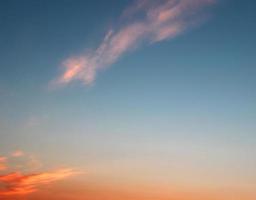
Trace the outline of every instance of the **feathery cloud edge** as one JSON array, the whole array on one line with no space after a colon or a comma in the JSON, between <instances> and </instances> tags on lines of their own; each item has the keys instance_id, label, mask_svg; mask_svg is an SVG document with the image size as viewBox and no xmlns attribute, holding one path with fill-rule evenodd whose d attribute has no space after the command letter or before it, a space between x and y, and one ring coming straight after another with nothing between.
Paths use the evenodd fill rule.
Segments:
<instances>
[{"instance_id":1,"label":"feathery cloud edge","mask_svg":"<svg viewBox=\"0 0 256 200\"><path fill-rule=\"evenodd\" d=\"M90 85L94 82L98 71L110 66L116 62L120 57L126 53L144 45L157 43L158 42L173 38L179 35L190 28L200 24L205 18L204 9L215 3L215 0L146 0L138 0L126 9L124 11L120 18L121 24L116 30L112 29L108 31L99 47L95 50L83 55L71 57L62 62L64 70L60 76L51 83L55 86L65 85L75 80L83 82L86 85Z\"/></svg>"}]
</instances>

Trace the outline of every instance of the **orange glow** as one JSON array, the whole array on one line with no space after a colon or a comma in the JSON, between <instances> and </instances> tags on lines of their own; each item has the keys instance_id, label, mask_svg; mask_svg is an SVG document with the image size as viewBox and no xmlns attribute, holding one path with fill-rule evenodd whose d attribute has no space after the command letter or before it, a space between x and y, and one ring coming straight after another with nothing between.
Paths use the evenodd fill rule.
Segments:
<instances>
[{"instance_id":1,"label":"orange glow","mask_svg":"<svg viewBox=\"0 0 256 200\"><path fill-rule=\"evenodd\" d=\"M3 170L5 170L7 168L6 164L7 158L5 157L0 157L0 171Z\"/></svg>"},{"instance_id":2,"label":"orange glow","mask_svg":"<svg viewBox=\"0 0 256 200\"><path fill-rule=\"evenodd\" d=\"M167 188L161 185L155 186L150 186L122 185L105 185L95 184L91 182L84 183L78 182L74 181L72 182L60 185L54 185L51 189L51 193L47 190L42 190L36 193L31 194L31 199L43 200L47 199L52 200L58 199L67 200L110 200L217 200L225 200L229 199L236 200L255 200L256 195L253 190L249 191L241 189L233 188L225 188L219 189L200 187L202 188L185 188L181 187L179 188L171 186Z\"/></svg>"}]
</instances>

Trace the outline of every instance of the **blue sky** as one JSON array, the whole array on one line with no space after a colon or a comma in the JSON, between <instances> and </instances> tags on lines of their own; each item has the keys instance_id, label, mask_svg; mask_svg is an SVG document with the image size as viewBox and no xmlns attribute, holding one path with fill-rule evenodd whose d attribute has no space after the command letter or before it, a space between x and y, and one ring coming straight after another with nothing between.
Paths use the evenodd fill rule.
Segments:
<instances>
[{"instance_id":1,"label":"blue sky","mask_svg":"<svg viewBox=\"0 0 256 200\"><path fill-rule=\"evenodd\" d=\"M52 89L49 84L63 73L63 61L70 57L83 55L99 46L111 26L121 31L124 24L119 18L123 11L130 5L130 1L69 0L53 1L10 0L0 2L0 147L0 151L5 153L18 148L41 156L51 166L61 163L74 165L83 168L91 168L100 170L97 176L116 177L126 177L130 172L132 163L139 163L138 166L145 166L149 163L161 162L163 166L152 166L152 180L165 181L157 179L155 170L160 168L164 171L168 169L168 160L171 156L177 165L187 163L193 173L195 159L211 175L223 167L228 175L216 180L216 185L220 182L228 184L236 174L242 185L255 183L256 122L256 89L256 67L255 54L256 50L255 1L226 0L215 3L207 12L207 17L203 23L187 30L170 39L146 44L125 53L107 67L98 72L93 84L86 85L80 80L72 80L63 86ZM114 174L113 169L119 165L127 170L127 174ZM110 171L102 172L100 166L105 166ZM239 166L230 172L227 170L234 165ZM212 172L210 164L217 164ZM205 164L204 155L208 158ZM124 163L130 163L124 167ZM206 179L205 183L211 181Z\"/></svg>"}]
</instances>

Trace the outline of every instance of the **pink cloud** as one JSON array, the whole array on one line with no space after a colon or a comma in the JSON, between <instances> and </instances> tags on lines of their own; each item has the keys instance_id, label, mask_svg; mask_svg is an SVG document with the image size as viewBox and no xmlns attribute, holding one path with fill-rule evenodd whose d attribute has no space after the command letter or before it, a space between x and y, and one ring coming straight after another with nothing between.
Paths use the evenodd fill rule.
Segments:
<instances>
[{"instance_id":1,"label":"pink cloud","mask_svg":"<svg viewBox=\"0 0 256 200\"><path fill-rule=\"evenodd\" d=\"M117 29L108 31L103 41L96 50L84 55L72 57L63 62L64 67L64 71L54 82L55 85L64 85L76 80L82 81L86 85L92 84L95 80L98 71L114 64L121 56L130 51L145 44L151 44L175 37L196 24L197 20L205 17L202 13L203 8L210 5L215 2L211 0L138 0L124 11L121 17L121 26Z\"/></svg>"},{"instance_id":2,"label":"pink cloud","mask_svg":"<svg viewBox=\"0 0 256 200\"><path fill-rule=\"evenodd\" d=\"M17 150L15 151L11 154L13 158L14 157L21 157L25 155L25 153L24 152L20 150Z\"/></svg>"}]
</instances>

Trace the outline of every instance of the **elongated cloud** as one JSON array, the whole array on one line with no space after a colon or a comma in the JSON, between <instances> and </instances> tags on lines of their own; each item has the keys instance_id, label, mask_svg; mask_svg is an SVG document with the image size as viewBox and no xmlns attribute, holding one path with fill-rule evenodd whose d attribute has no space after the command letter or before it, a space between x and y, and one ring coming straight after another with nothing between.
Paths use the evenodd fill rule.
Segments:
<instances>
[{"instance_id":1,"label":"elongated cloud","mask_svg":"<svg viewBox=\"0 0 256 200\"><path fill-rule=\"evenodd\" d=\"M6 157L0 157L0 170L5 173L0 176L0 200L1 196L12 195L24 195L32 193L37 191L40 186L50 184L63 179L67 178L76 174L79 172L71 168L61 168L53 171L33 172L26 173L19 171L22 170L19 163L17 167L14 165L17 165L17 161L13 164L8 162L15 159L20 159L20 157L29 157L23 161L25 161L24 166L23 165L25 171L30 171L34 169L27 169L31 166L34 167L34 163L27 165L27 161L35 162L35 158L30 155L26 155L23 151L19 150L14 152L10 156L10 158ZM14 168L14 172L8 172L13 170ZM7 167L7 162L9 163Z\"/></svg>"},{"instance_id":2,"label":"elongated cloud","mask_svg":"<svg viewBox=\"0 0 256 200\"><path fill-rule=\"evenodd\" d=\"M0 176L0 182L4 185L4 189L0 190L0 196L3 195L23 195L31 193L37 191L39 186L52 183L56 181L64 179L76 173L73 169L58 169L58 170L50 172L45 172L41 173L24 175L19 172L10 173L5 175Z\"/></svg>"},{"instance_id":3,"label":"elongated cloud","mask_svg":"<svg viewBox=\"0 0 256 200\"><path fill-rule=\"evenodd\" d=\"M173 38L177 36L186 30L198 24L205 18L203 14L204 8L212 4L214 0L139 0L125 10L120 18L120 24L116 29L109 30L99 47L94 51L90 51L90 53L83 55L69 58L63 62L64 67L64 71L55 82L55 84L59 85L67 84L74 80L78 80L88 85L93 83L99 70L106 68L114 63L125 53L143 45L151 44Z\"/></svg>"},{"instance_id":4,"label":"elongated cloud","mask_svg":"<svg viewBox=\"0 0 256 200\"><path fill-rule=\"evenodd\" d=\"M21 157L25 155L25 153L24 152L20 150L17 150L15 151L11 154L13 158L14 157Z\"/></svg>"}]
</instances>

